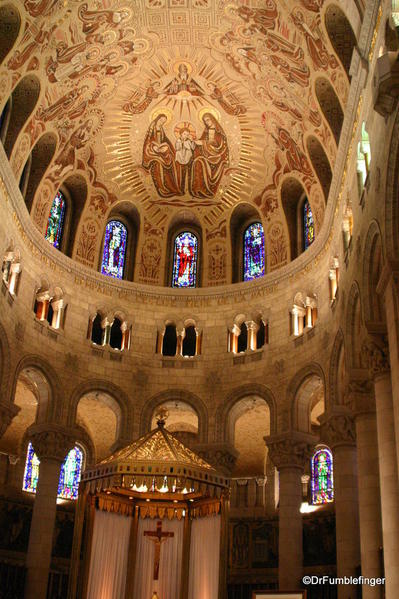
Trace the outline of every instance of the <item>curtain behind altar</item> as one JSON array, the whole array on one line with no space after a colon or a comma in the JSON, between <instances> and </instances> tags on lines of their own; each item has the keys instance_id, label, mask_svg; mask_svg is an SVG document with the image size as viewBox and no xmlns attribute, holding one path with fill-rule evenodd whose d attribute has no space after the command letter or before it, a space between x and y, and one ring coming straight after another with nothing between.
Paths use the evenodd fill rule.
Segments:
<instances>
[{"instance_id":1,"label":"curtain behind altar","mask_svg":"<svg viewBox=\"0 0 399 599\"><path fill-rule=\"evenodd\" d=\"M162 519L162 532L174 532L174 537L168 539L161 544L160 564L158 588L154 586L153 579L155 543L144 536L144 531L156 531L158 519L140 518L138 524L137 547L136 562L133 599L151 599L153 590L158 590L159 599L177 599L180 595L181 569L183 540L184 520L179 521L176 519L170 520Z\"/></svg>"},{"instance_id":2,"label":"curtain behind altar","mask_svg":"<svg viewBox=\"0 0 399 599\"><path fill-rule=\"evenodd\" d=\"M194 519L192 523L191 537L189 579L189 588L188 599L218 599L219 573L220 549L220 535L221 519L220 515L215 516L211 515L203 518Z\"/></svg>"},{"instance_id":3,"label":"curtain behind altar","mask_svg":"<svg viewBox=\"0 0 399 599\"><path fill-rule=\"evenodd\" d=\"M126 580L129 541L132 518L103 511L96 509L94 524L87 599L120 599L124 597Z\"/></svg>"}]
</instances>

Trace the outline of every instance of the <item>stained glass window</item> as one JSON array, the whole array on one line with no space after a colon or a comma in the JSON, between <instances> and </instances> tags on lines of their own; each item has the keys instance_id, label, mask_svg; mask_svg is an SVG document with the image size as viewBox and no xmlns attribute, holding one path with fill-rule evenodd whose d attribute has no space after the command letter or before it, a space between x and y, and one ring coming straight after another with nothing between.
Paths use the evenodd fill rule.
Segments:
<instances>
[{"instance_id":1,"label":"stained glass window","mask_svg":"<svg viewBox=\"0 0 399 599\"><path fill-rule=\"evenodd\" d=\"M78 494L78 489L81 476L83 458L83 454L79 447L75 446L67 455L61 466L58 488L58 498L77 500ZM26 460L23 484L23 490L33 493L36 493L39 476L39 469L40 461L37 456L31 443L29 442Z\"/></svg>"},{"instance_id":2,"label":"stained glass window","mask_svg":"<svg viewBox=\"0 0 399 599\"><path fill-rule=\"evenodd\" d=\"M193 233L186 231L176 236L174 243L173 272L172 279L172 287L196 287L197 271L198 249L198 242L197 238Z\"/></svg>"},{"instance_id":3,"label":"stained glass window","mask_svg":"<svg viewBox=\"0 0 399 599\"><path fill-rule=\"evenodd\" d=\"M66 203L65 198L62 192L58 191L53 201L48 219L46 231L45 235L45 239L51 243L55 248L60 249L61 242L62 238L65 215Z\"/></svg>"},{"instance_id":4,"label":"stained glass window","mask_svg":"<svg viewBox=\"0 0 399 599\"><path fill-rule=\"evenodd\" d=\"M311 465L311 484L312 504L318 505L334 501L333 474L333 459L331 451L327 448L321 448L316 451L312 458Z\"/></svg>"},{"instance_id":5,"label":"stained glass window","mask_svg":"<svg viewBox=\"0 0 399 599\"><path fill-rule=\"evenodd\" d=\"M312 211L308 200L306 199L303 204L303 224L304 246L304 250L308 249L315 239L314 221Z\"/></svg>"},{"instance_id":6,"label":"stained glass window","mask_svg":"<svg viewBox=\"0 0 399 599\"><path fill-rule=\"evenodd\" d=\"M58 490L58 497L65 499L77 499L78 495L78 489L81 476L83 454L79 447L75 446L68 454L61 466Z\"/></svg>"},{"instance_id":7,"label":"stained glass window","mask_svg":"<svg viewBox=\"0 0 399 599\"><path fill-rule=\"evenodd\" d=\"M261 223L257 222L250 225L244 232L244 263L243 274L244 281L249 281L261 277L265 274L265 254L264 231Z\"/></svg>"},{"instance_id":8,"label":"stained glass window","mask_svg":"<svg viewBox=\"0 0 399 599\"><path fill-rule=\"evenodd\" d=\"M25 466L23 485L23 490L28 492L35 493L36 491L39 475L39 467L40 461L35 453L31 442L28 446L26 461Z\"/></svg>"},{"instance_id":9,"label":"stained glass window","mask_svg":"<svg viewBox=\"0 0 399 599\"><path fill-rule=\"evenodd\" d=\"M127 229L122 222L115 220L108 221L105 231L104 245L101 269L101 273L105 275L120 279L122 279L124 271L127 242Z\"/></svg>"}]
</instances>

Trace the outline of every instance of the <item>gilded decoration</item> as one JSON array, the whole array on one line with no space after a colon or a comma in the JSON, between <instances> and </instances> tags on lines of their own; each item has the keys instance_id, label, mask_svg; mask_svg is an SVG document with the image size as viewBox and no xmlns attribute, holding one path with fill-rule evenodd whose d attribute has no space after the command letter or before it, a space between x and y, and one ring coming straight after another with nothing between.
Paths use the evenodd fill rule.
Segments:
<instances>
[{"instance_id":1,"label":"gilded decoration","mask_svg":"<svg viewBox=\"0 0 399 599\"><path fill-rule=\"evenodd\" d=\"M175 213L189 208L202 225L204 239L211 244L203 284L213 286L230 282L226 266L229 260L228 223L233 208L243 201L254 205L266 223L267 271L278 269L290 260L287 226L281 200L281 185L289 175L302 183L312 207L317 232L322 225L326 199L307 150L306 139L311 135L319 141L332 165L338 152L334 137L315 95L313 83L321 72L330 82L343 108L347 103L348 79L334 52L325 27L322 3L279 4L272 0L266 3L195 0L184 2L101 0L50 2L26 0L20 5L23 31L0 71L0 108L27 72L38 75L42 88L38 102L11 155L11 165L19 174L32 148L44 133L52 131L58 138L55 153L33 199L31 215L37 227L43 232L53 195L62 182L81 173L88 187L72 256L82 264L96 269L105 224L112 208L122 201L136 205L142 219L137 259L140 264L136 280L157 285L163 284L165 248L161 242Z\"/></svg>"}]
</instances>

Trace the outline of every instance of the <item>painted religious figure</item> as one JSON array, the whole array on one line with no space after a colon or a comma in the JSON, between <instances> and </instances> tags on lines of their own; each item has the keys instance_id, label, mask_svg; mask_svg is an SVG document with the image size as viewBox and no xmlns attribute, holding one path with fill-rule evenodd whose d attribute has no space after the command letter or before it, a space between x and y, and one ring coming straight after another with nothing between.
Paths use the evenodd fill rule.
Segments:
<instances>
[{"instance_id":1,"label":"painted religious figure","mask_svg":"<svg viewBox=\"0 0 399 599\"><path fill-rule=\"evenodd\" d=\"M175 238L174 247L173 273L172 280L172 287L196 287L197 265L197 252L198 244L197 237L192 233L187 231L180 234Z\"/></svg>"},{"instance_id":2,"label":"painted religious figure","mask_svg":"<svg viewBox=\"0 0 399 599\"><path fill-rule=\"evenodd\" d=\"M164 126L168 120L167 114L161 112L151 122L144 141L142 167L150 173L155 187L161 197L167 198L172 197L177 195L181 195L177 179L175 159L175 149L164 131Z\"/></svg>"},{"instance_id":3,"label":"painted religious figure","mask_svg":"<svg viewBox=\"0 0 399 599\"><path fill-rule=\"evenodd\" d=\"M178 70L176 75L174 79L165 87L164 92L168 95L176 95L181 92L185 92L192 96L203 96L204 92L198 83L192 78L190 74L188 65L185 63L180 63L178 66Z\"/></svg>"}]
</instances>

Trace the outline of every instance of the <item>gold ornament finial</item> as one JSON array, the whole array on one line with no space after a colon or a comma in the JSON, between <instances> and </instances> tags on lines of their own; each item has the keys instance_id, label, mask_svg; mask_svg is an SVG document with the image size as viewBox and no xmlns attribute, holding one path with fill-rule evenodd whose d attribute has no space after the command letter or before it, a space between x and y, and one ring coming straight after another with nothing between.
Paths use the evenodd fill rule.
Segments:
<instances>
[{"instance_id":1,"label":"gold ornament finial","mask_svg":"<svg viewBox=\"0 0 399 599\"><path fill-rule=\"evenodd\" d=\"M169 415L169 414L168 410L164 407L162 407L157 411L156 415L156 419L157 425L159 428L163 428Z\"/></svg>"}]
</instances>

